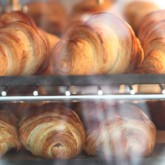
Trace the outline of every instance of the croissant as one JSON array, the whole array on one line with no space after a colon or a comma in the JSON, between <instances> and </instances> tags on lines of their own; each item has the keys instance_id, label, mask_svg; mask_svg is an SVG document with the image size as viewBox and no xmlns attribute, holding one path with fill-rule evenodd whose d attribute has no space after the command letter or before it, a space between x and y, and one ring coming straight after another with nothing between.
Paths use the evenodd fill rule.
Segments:
<instances>
[{"instance_id":1,"label":"croissant","mask_svg":"<svg viewBox=\"0 0 165 165\"><path fill-rule=\"evenodd\" d=\"M14 12L3 13L5 14L1 15L0 20L0 28L1 28L6 25L14 22L22 22L31 26L35 28L43 35L40 36L44 35L44 36L48 41L50 48L51 50L59 40L59 38L55 35L53 35L47 32L42 29L37 27L35 23L32 19L31 17L30 17L26 14L20 11L12 11Z\"/></svg>"},{"instance_id":2,"label":"croissant","mask_svg":"<svg viewBox=\"0 0 165 165\"><path fill-rule=\"evenodd\" d=\"M159 10L160 10L160 7L154 3L153 2L141 1L133 1L129 3L128 3L125 8L124 10L124 14L125 18L132 27L137 35L138 31L138 30L143 18L144 18L144 16L154 11Z\"/></svg>"},{"instance_id":3,"label":"croissant","mask_svg":"<svg viewBox=\"0 0 165 165\"><path fill-rule=\"evenodd\" d=\"M51 50L58 41L59 40L56 36L49 34L38 28L30 17L23 13L19 11L16 12L12 12L3 14L0 18L0 30L2 34L5 41L2 42L5 42L8 46L10 43L10 51L7 51L5 47L2 44L2 47L4 47L2 51L13 52L12 54L18 54L17 61L18 62L15 67L17 68L17 70L13 69L11 71L10 65L13 65L9 63L14 63L14 60L10 59L9 60L7 56L11 57L15 55L4 55L4 59L2 65L5 68L1 67L2 71L1 70L0 75L26 75L33 74L39 71L42 72L47 68L48 63L49 59L49 55ZM10 36L7 31L10 27L10 34L11 32ZM14 34L13 34L17 28L18 29L20 29ZM20 42L18 42L14 43L14 39L18 41ZM30 45L32 44L33 46ZM7 62L10 61L12 62Z\"/></svg>"},{"instance_id":4,"label":"croissant","mask_svg":"<svg viewBox=\"0 0 165 165\"><path fill-rule=\"evenodd\" d=\"M165 43L164 39L165 39L165 15L165 11L163 10L159 10L161 11L154 12L146 16L143 21L144 22L141 26L139 33L139 38L142 44L144 51L144 55L145 57L143 63L138 67L137 72L138 73L160 74L161 74L165 73L165 58L164 54L165 50L164 49ZM159 17L160 15L160 19Z\"/></svg>"},{"instance_id":5,"label":"croissant","mask_svg":"<svg viewBox=\"0 0 165 165\"><path fill-rule=\"evenodd\" d=\"M142 22L139 28L138 37L140 39L142 46L146 46L144 45L146 41L145 37L149 35L150 33L151 32L147 29L153 28L153 26L154 26L158 23L164 20L165 20L165 10L161 10L153 12L152 12L148 14L144 17Z\"/></svg>"},{"instance_id":6,"label":"croissant","mask_svg":"<svg viewBox=\"0 0 165 165\"><path fill-rule=\"evenodd\" d=\"M108 13L99 13L89 19L84 23L77 23L70 24L67 30L64 34L61 41L57 43L52 54L53 71L55 74L74 75L83 75L111 73L123 73L130 72L136 68L143 60L143 51L140 44L139 40L135 37L134 33L131 28L128 24L112 14Z\"/></svg>"},{"instance_id":7,"label":"croissant","mask_svg":"<svg viewBox=\"0 0 165 165\"><path fill-rule=\"evenodd\" d=\"M35 22L37 25L38 26L48 32L54 34L61 34L66 25L67 21L68 14L65 8L61 3L53 1L49 1L47 2L31 2L26 4L28 10L27 14L31 17L32 17Z\"/></svg>"},{"instance_id":8,"label":"croissant","mask_svg":"<svg viewBox=\"0 0 165 165\"><path fill-rule=\"evenodd\" d=\"M12 149L17 149L18 151L20 147L19 138L18 140L17 124L17 120L13 113L10 111L5 110L1 110L0 113L0 156L2 156L6 153Z\"/></svg>"},{"instance_id":9,"label":"croissant","mask_svg":"<svg viewBox=\"0 0 165 165\"><path fill-rule=\"evenodd\" d=\"M105 0L100 2L102 3L100 3L96 0L83 0L85 1L81 1L74 6L73 9L72 13L74 14L78 14L80 13L82 14L87 13L91 13L93 14L98 12L102 12L107 10L111 8L115 1L116 0Z\"/></svg>"},{"instance_id":10,"label":"croissant","mask_svg":"<svg viewBox=\"0 0 165 165\"><path fill-rule=\"evenodd\" d=\"M105 102L106 103L98 102L100 103L88 102L84 102L81 106L82 110L81 111L82 120L85 126L87 135L86 141L84 149L89 155L94 155L98 154L98 156L102 156L106 158L115 157L125 158L137 156L147 156L152 152L155 145L156 137L156 129L153 123L143 111L137 107L133 105L123 104L109 105ZM79 112L80 114L80 109Z\"/></svg>"},{"instance_id":11,"label":"croissant","mask_svg":"<svg viewBox=\"0 0 165 165\"><path fill-rule=\"evenodd\" d=\"M76 156L80 153L85 142L85 131L83 126L80 120L75 112L62 106L58 105L47 104L40 107L31 108L22 115L21 120L19 124L19 132L22 143L27 150L31 151L33 155L38 156L45 158L51 159L55 158L66 159L72 158Z\"/></svg>"}]
</instances>

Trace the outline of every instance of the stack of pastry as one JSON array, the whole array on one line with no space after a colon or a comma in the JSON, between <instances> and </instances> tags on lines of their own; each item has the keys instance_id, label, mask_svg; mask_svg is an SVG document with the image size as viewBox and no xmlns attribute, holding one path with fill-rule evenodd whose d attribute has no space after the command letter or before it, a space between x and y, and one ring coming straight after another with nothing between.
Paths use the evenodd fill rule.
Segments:
<instances>
[{"instance_id":1,"label":"stack of pastry","mask_svg":"<svg viewBox=\"0 0 165 165\"><path fill-rule=\"evenodd\" d=\"M27 150L31 151L33 155L51 159L56 158L67 159L72 158L78 155L81 151L85 142L85 131L83 126L79 118L75 112L62 106L58 105L47 104L40 107L32 107L28 110L24 111L22 114L21 120L19 124L19 132L21 141L23 145Z\"/></svg>"},{"instance_id":2,"label":"stack of pastry","mask_svg":"<svg viewBox=\"0 0 165 165\"><path fill-rule=\"evenodd\" d=\"M109 105L106 103L101 102L97 103L93 102L83 102L78 109L78 113L81 114L82 119L86 128L87 136L85 147L85 151L90 155L96 155L98 154L106 158L116 157L125 158L130 158L138 156L146 156L152 153L155 144L156 138L156 129L153 123L143 111L137 107L133 105L119 104Z\"/></svg>"},{"instance_id":3,"label":"stack of pastry","mask_svg":"<svg viewBox=\"0 0 165 165\"><path fill-rule=\"evenodd\" d=\"M4 110L0 110L0 156L2 156L6 153L12 149L14 149L19 150L20 146L19 137L18 139L17 124L17 119L14 114L10 111L7 111L5 108Z\"/></svg>"}]
</instances>

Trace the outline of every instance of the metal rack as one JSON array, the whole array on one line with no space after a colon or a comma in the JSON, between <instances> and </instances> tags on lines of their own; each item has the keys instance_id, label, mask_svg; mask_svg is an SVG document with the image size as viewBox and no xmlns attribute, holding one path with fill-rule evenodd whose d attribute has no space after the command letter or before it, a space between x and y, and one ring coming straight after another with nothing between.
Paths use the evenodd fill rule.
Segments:
<instances>
[{"instance_id":1,"label":"metal rack","mask_svg":"<svg viewBox=\"0 0 165 165\"><path fill-rule=\"evenodd\" d=\"M40 101L71 101L94 100L154 100L161 100L165 99L165 90L164 86L165 82L165 75L143 75L129 74L131 75L125 74L127 75L107 75L85 76L49 76L45 77L41 76L17 77L0 77L0 91L1 95L0 98L0 102L19 102ZM158 85L160 89L160 93L140 93L134 90L134 85L138 85L136 84L140 85L149 84ZM26 93L13 93L11 94L7 92L11 89L18 89L18 92L20 87L23 88L31 88L31 93L26 94ZM47 91L45 94L40 93L40 88L44 89L48 87L54 89L56 88L58 92L54 92L53 94ZM121 93L120 89L121 85L124 85L124 89ZM94 88L94 90L90 91L91 88ZM87 88L86 92L82 92ZM73 90L73 88L78 90Z\"/></svg>"},{"instance_id":2,"label":"metal rack","mask_svg":"<svg viewBox=\"0 0 165 165\"><path fill-rule=\"evenodd\" d=\"M76 101L93 99L100 100L98 99L111 100L137 100L152 99L156 100L161 99L165 99L164 87L165 81L165 75L134 75L108 75L86 76L52 76L44 77L40 76L18 77L0 77L0 92L2 96L0 96L0 102L16 102L39 101L62 101L71 100L71 101L78 100ZM115 164L132 164L124 160L111 160L107 162L98 158L83 157L79 157L75 159L71 160L45 160L38 158L29 158L28 154L22 155L22 158L16 154L10 153L4 159L0 160L0 162L8 165L13 164L41 164L64 164L68 165L85 164L108 164L106 165ZM151 156L140 160L139 164L151 164L153 165L164 164L164 153L165 152L161 153L165 145L161 144L157 144L155 150ZM155 94L151 93L146 94L142 93L137 93L134 89L134 85L138 85L151 84L156 85L160 88L160 93ZM53 95L49 95L49 92L43 95L40 94L40 88L48 87L60 89L62 86L63 90L56 94L53 90ZM19 96L17 92L10 95L9 94L10 89L17 89L21 88L23 89L28 87L31 89L28 94L29 95L25 95L21 92ZM73 87L84 90L84 88L89 87L89 89L94 87L94 91L90 93L86 90L88 94L80 92L73 92ZM119 87L124 85L125 90L121 92ZM104 87L108 86L110 90L106 91ZM162 155L161 158L157 155Z\"/></svg>"}]
</instances>

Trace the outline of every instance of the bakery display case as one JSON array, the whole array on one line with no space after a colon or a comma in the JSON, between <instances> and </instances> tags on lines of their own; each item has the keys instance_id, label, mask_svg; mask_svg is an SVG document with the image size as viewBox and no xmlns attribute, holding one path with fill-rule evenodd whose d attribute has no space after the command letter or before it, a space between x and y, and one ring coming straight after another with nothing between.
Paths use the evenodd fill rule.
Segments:
<instances>
[{"instance_id":1,"label":"bakery display case","mask_svg":"<svg viewBox=\"0 0 165 165\"><path fill-rule=\"evenodd\" d=\"M105 101L110 104L121 103L126 103L133 104L139 107L146 113L154 120L154 116L149 112L148 107L146 101L151 101L161 100L163 101L165 96L164 93L164 87L165 75L137 75L131 74L129 75L118 75L96 76L41 76L19 77L0 77L1 94L0 101L2 106L3 104L7 107L6 110L12 108L13 112L16 105L27 103L32 104L36 103L42 104L46 102L47 104L56 103L64 103L68 106L82 102L87 101L94 101L99 104ZM34 157L27 151L23 149L18 151L10 151L1 158L1 163L12 164L12 163L19 164L25 163L26 164L57 164L102 164L146 164L164 164L164 138L165 134L164 130L160 125L155 125L160 129L157 129L156 145L155 145L154 149L150 155L144 158L136 157L133 159L121 159L111 158L110 160L105 159L95 156L90 157L83 153L80 154L75 158L67 160L53 159L43 159L39 157ZM157 91L139 92L137 90L137 86L150 85L154 86L158 86ZM27 95L23 89L30 88L31 89L29 94ZM52 92L52 88L57 88L58 92L56 93ZM157 124L161 121L156 121L155 124ZM51 91L46 88L51 87ZM88 109L88 111L93 111L92 109ZM47 89L47 93L43 92ZM154 111L159 111L155 108ZM96 105L92 105L93 108ZM119 109L115 109L116 111Z\"/></svg>"},{"instance_id":2,"label":"bakery display case","mask_svg":"<svg viewBox=\"0 0 165 165\"><path fill-rule=\"evenodd\" d=\"M79 165L83 164L132 165L143 165L147 164L160 165L165 163L165 115L164 110L165 104L164 33L164 11L159 2L144 1L102 0L77 0L73 1L59 0L39 1L21 0L10 0L8 1L0 1L1 6L0 27L0 157L0 164L54 164ZM134 10L136 5L141 8L142 12Z\"/></svg>"}]
</instances>

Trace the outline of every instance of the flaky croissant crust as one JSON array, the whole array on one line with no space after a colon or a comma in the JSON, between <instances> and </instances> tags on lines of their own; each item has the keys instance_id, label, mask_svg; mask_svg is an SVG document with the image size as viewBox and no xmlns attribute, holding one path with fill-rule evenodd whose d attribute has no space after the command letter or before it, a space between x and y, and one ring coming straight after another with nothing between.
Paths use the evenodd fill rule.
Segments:
<instances>
[{"instance_id":1,"label":"flaky croissant crust","mask_svg":"<svg viewBox=\"0 0 165 165\"><path fill-rule=\"evenodd\" d=\"M138 156L148 156L152 152L155 145L156 137L156 129L154 125L150 119L141 110L134 106L130 105L121 105L116 109L111 109L102 111L98 109L96 113L100 113L100 118L105 117L101 120L98 121L99 117L88 118L85 125L86 125L87 135L85 146L85 151L90 155L96 155L98 151L102 153L107 158L114 157L112 156L124 158ZM95 121L96 119L97 127L92 127L90 123L91 122ZM88 105L83 106L87 108L88 108Z\"/></svg>"},{"instance_id":2,"label":"flaky croissant crust","mask_svg":"<svg viewBox=\"0 0 165 165\"><path fill-rule=\"evenodd\" d=\"M26 115L26 111L22 118L19 125L19 131L21 139L22 142L26 149L32 152L33 155L40 156L46 158L52 159L53 158L61 158L63 159L70 158L74 157L80 153L84 144L85 140L85 132L82 124L77 115L72 111L68 109L61 106L45 105L35 110L35 112L29 111Z\"/></svg>"},{"instance_id":3,"label":"flaky croissant crust","mask_svg":"<svg viewBox=\"0 0 165 165\"><path fill-rule=\"evenodd\" d=\"M30 17L26 14L20 11L12 11L14 12L4 13L0 18L0 28L3 28L8 25L17 22L21 22L28 25L34 29L36 34L39 35L42 40L47 48L47 53L44 54L44 59L42 60L43 62L41 66L39 67L37 72L35 73L38 74L51 74L49 67L52 67L49 64L50 59L49 55L53 48L59 40L59 38L57 36L50 34L39 28L38 28L34 22L31 17ZM41 45L42 47L44 46L42 45Z\"/></svg>"},{"instance_id":4,"label":"flaky croissant crust","mask_svg":"<svg viewBox=\"0 0 165 165\"><path fill-rule=\"evenodd\" d=\"M108 13L99 13L92 17L86 22L83 24L74 25L69 26L61 41L57 45L54 50L52 54L52 59L54 67L54 72L58 74L68 74L75 75L92 74L115 73L121 73L130 72L140 64L143 60L143 51L141 47L140 43L134 34L131 28L128 24L112 14ZM118 30L120 26L122 30Z\"/></svg>"},{"instance_id":5,"label":"flaky croissant crust","mask_svg":"<svg viewBox=\"0 0 165 165\"><path fill-rule=\"evenodd\" d=\"M165 54L164 56L165 51L164 47L165 43L165 27L164 29L165 23L165 11L163 10L159 10L161 11L154 12L146 16L144 19L139 32L139 38L142 44L144 51L145 58L144 59L143 63L138 67L137 72L138 73L160 74L161 74L165 73Z\"/></svg>"},{"instance_id":6,"label":"flaky croissant crust","mask_svg":"<svg viewBox=\"0 0 165 165\"><path fill-rule=\"evenodd\" d=\"M12 149L16 149L19 150L21 145L20 144L18 136L17 127L17 120L15 116L9 111L5 110L1 110L0 113L0 156L2 156L6 153Z\"/></svg>"}]
</instances>

